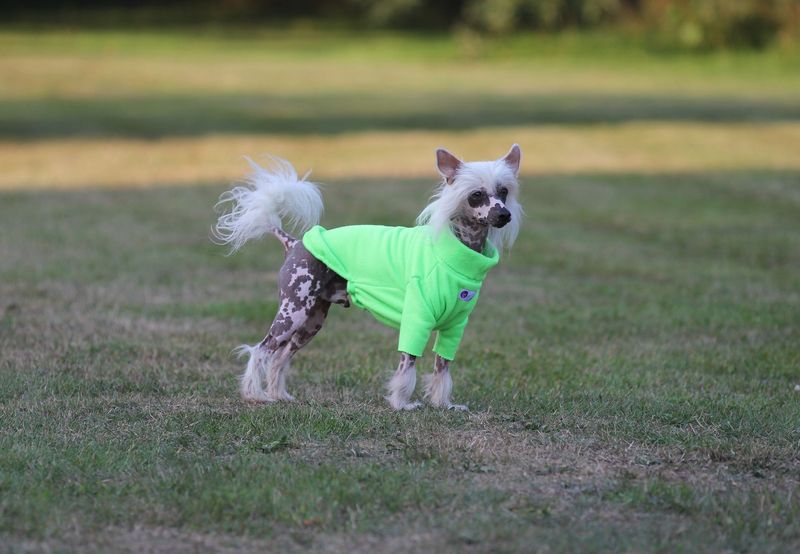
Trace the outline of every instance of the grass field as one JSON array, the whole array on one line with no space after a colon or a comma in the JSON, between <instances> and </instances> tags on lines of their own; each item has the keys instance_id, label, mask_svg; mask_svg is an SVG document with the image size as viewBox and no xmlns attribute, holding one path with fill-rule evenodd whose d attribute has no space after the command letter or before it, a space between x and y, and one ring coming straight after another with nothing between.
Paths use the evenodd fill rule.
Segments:
<instances>
[{"instance_id":1,"label":"grass field","mask_svg":"<svg viewBox=\"0 0 800 554\"><path fill-rule=\"evenodd\" d=\"M457 40L373 35L359 40L303 32L162 34L0 31L0 551L514 552L787 552L800 550L800 124L800 56L784 52L675 57L573 38L534 38L476 45ZM326 226L360 223L410 224L434 186L432 149L443 144L471 159L502 155L514 140L524 147L523 200L528 216L516 248L489 277L454 367L455 397L472 411L393 413L382 399L382 385L396 363L395 334L358 310L335 309L322 333L296 358L290 383L294 404L251 407L237 399L234 346L259 339L276 308L275 278L282 254L276 241L257 242L230 259L207 240L214 200L244 169L240 155L273 151L325 181Z\"/></svg>"}]
</instances>

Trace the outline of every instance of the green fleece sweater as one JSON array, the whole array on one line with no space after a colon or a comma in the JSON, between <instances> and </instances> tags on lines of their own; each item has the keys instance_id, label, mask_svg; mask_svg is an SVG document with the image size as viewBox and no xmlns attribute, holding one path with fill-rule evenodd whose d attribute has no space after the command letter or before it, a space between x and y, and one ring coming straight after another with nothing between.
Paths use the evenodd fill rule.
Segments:
<instances>
[{"instance_id":1,"label":"green fleece sweater","mask_svg":"<svg viewBox=\"0 0 800 554\"><path fill-rule=\"evenodd\" d=\"M450 230L443 230L435 241L428 226L407 228L365 225L357 225L328 230L316 225L303 236L303 243L310 253L348 281L347 289L354 304L369 311L380 321L400 330L398 351L421 357L432 331L438 331L433 351L448 360L454 359L470 314L476 303L481 284L489 270L499 262L498 251L488 243L483 254L473 251L458 240Z\"/></svg>"}]
</instances>

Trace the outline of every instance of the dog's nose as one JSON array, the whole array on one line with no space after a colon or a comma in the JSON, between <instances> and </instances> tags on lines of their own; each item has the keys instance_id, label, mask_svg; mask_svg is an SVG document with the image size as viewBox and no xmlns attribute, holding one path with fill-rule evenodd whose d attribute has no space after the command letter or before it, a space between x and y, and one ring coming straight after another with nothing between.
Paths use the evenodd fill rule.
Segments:
<instances>
[{"instance_id":1,"label":"dog's nose","mask_svg":"<svg viewBox=\"0 0 800 554\"><path fill-rule=\"evenodd\" d=\"M497 221L497 226L500 227L504 226L511 221L511 213L507 209L503 208L503 209L498 216Z\"/></svg>"}]
</instances>

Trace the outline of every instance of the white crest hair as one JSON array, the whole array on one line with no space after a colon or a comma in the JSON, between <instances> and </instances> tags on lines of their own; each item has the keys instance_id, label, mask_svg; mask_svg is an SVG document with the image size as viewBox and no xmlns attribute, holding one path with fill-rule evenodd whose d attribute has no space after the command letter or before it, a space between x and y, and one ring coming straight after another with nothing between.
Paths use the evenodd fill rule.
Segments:
<instances>
[{"instance_id":1,"label":"white crest hair","mask_svg":"<svg viewBox=\"0 0 800 554\"><path fill-rule=\"evenodd\" d=\"M284 222L295 231L302 233L319 222L323 209L322 199L317 185L306 180L310 172L299 180L294 168L288 161L275 157L268 157L269 167L265 169L246 156L246 159L252 170L243 183L223 193L215 206L215 211L222 212L216 224L212 229L212 236L217 243L230 245L232 254L250 240L259 238L275 229L283 229Z\"/></svg>"},{"instance_id":2,"label":"white crest hair","mask_svg":"<svg viewBox=\"0 0 800 554\"><path fill-rule=\"evenodd\" d=\"M446 227L454 228L452 219L461 212L468 196L472 191L484 187L492 191L498 182L509 188L505 206L511 214L511 221L502 228L490 227L488 239L497 250L510 250L517 237L524 212L518 200L519 185L512 168L502 159L492 161L466 162L460 165L451 185L444 178L432 197L431 201L418 216L416 221L418 225L430 225L435 237Z\"/></svg>"}]
</instances>

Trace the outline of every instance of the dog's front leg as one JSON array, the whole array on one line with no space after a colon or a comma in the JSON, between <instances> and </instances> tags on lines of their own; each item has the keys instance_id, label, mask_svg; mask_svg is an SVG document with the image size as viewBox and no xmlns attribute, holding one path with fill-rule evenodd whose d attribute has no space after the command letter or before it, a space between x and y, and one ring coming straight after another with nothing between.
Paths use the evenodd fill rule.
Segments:
<instances>
[{"instance_id":1,"label":"dog's front leg","mask_svg":"<svg viewBox=\"0 0 800 554\"><path fill-rule=\"evenodd\" d=\"M410 398L414 391L416 383L416 367L415 365L416 357L405 352L401 352L400 362L396 371L387 386L389 394L386 398L394 410L412 410L418 408L421 404L418 402L410 402Z\"/></svg>"},{"instance_id":2,"label":"dog's front leg","mask_svg":"<svg viewBox=\"0 0 800 554\"><path fill-rule=\"evenodd\" d=\"M435 357L434 368L434 372L425 376L425 391L424 396L433 406L462 411L468 411L467 405L451 404L452 381L449 370L450 361L441 357L437 354Z\"/></svg>"}]
</instances>

